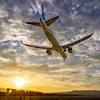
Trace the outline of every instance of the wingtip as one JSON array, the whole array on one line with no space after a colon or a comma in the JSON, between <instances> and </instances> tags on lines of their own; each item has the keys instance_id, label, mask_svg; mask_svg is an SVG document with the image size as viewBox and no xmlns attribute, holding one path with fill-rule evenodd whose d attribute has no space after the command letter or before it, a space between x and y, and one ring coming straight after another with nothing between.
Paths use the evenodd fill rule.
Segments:
<instances>
[{"instance_id":1,"label":"wingtip","mask_svg":"<svg viewBox=\"0 0 100 100\"><path fill-rule=\"evenodd\" d=\"M26 22L26 24L29 24L29 22Z\"/></svg>"},{"instance_id":2,"label":"wingtip","mask_svg":"<svg viewBox=\"0 0 100 100\"><path fill-rule=\"evenodd\" d=\"M89 35L87 36L90 37L94 34L93 33Z\"/></svg>"},{"instance_id":3,"label":"wingtip","mask_svg":"<svg viewBox=\"0 0 100 100\"><path fill-rule=\"evenodd\" d=\"M59 18L59 16L56 17Z\"/></svg>"},{"instance_id":4,"label":"wingtip","mask_svg":"<svg viewBox=\"0 0 100 100\"><path fill-rule=\"evenodd\" d=\"M92 36L94 34L92 33L90 36Z\"/></svg>"}]
</instances>

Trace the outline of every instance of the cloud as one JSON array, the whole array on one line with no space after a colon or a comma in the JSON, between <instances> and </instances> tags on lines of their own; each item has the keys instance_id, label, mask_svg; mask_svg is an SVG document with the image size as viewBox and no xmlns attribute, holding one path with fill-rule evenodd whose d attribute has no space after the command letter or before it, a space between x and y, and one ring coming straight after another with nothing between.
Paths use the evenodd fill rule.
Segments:
<instances>
[{"instance_id":1,"label":"cloud","mask_svg":"<svg viewBox=\"0 0 100 100\"><path fill-rule=\"evenodd\" d=\"M9 59L4 58L0 57L1 62L9 62Z\"/></svg>"},{"instance_id":2,"label":"cloud","mask_svg":"<svg viewBox=\"0 0 100 100\"><path fill-rule=\"evenodd\" d=\"M82 1L78 0L71 1L71 0L36 0L37 1L31 0L27 1L27 0L12 0L8 1L0 1L0 13L1 11L0 18L0 75L3 79L12 77L13 79L13 74L17 73L16 74L15 76L20 76L29 78L29 84L34 84L38 84L37 87L41 86L41 82L44 87L59 89L57 91L63 90L67 88L67 89L71 90L81 88L90 88L92 89L96 84L95 89L97 86L99 90L99 88L98 84L100 83L99 73L100 57L100 36L99 38L100 30L100 18L99 14L100 8L99 0L90 0L92 1L86 0ZM64 45L75 41L79 39L92 33L94 33L92 37L85 41L72 47L74 52L73 54L65 53L69 56L68 57L65 62L64 62L62 58L58 53L53 51L53 55L49 57L46 53L46 50L43 50L24 46L20 42L22 39L24 43L35 45L52 47L50 46L52 46L48 40L46 38L41 28L30 25L28 25L24 22L29 21L35 22L34 21L38 22L40 17L41 17L41 3L44 7L44 10L46 18L47 19L54 17L58 15L60 17L51 25L50 25L59 39L62 44ZM49 87L50 84L51 87ZM60 85L61 87L58 86Z\"/></svg>"}]
</instances>

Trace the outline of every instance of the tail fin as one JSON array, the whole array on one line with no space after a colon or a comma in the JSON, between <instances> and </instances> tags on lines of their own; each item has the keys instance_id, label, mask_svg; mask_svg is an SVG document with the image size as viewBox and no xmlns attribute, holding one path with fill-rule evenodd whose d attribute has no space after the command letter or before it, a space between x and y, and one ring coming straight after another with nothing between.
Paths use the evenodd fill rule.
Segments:
<instances>
[{"instance_id":1,"label":"tail fin","mask_svg":"<svg viewBox=\"0 0 100 100\"><path fill-rule=\"evenodd\" d=\"M44 10L43 5L41 5L42 13L42 20L45 21Z\"/></svg>"},{"instance_id":2,"label":"tail fin","mask_svg":"<svg viewBox=\"0 0 100 100\"><path fill-rule=\"evenodd\" d=\"M46 25L48 26L53 23L53 22L59 18L59 16L54 17L46 21L45 20L44 12L43 5L41 5L42 13L42 20L45 21ZM41 27L40 22L25 22L28 24L37 26Z\"/></svg>"}]
</instances>

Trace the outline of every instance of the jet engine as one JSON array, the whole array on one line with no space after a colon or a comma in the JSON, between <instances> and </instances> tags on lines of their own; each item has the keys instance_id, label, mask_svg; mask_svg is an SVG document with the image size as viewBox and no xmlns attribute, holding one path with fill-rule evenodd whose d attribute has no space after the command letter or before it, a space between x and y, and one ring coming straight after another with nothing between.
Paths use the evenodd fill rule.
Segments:
<instances>
[{"instance_id":1,"label":"jet engine","mask_svg":"<svg viewBox=\"0 0 100 100\"><path fill-rule=\"evenodd\" d=\"M71 47L68 47L68 51L69 53L73 53L73 51Z\"/></svg>"},{"instance_id":2,"label":"jet engine","mask_svg":"<svg viewBox=\"0 0 100 100\"><path fill-rule=\"evenodd\" d=\"M47 50L46 52L50 57L52 54L53 53L49 50Z\"/></svg>"}]
</instances>

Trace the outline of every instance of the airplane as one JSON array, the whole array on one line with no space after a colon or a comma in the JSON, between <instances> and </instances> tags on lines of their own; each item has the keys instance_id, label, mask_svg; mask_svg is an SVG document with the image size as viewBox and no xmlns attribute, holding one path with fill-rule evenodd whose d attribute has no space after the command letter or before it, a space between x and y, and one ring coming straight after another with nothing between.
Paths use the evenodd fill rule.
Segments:
<instances>
[{"instance_id":1,"label":"airplane","mask_svg":"<svg viewBox=\"0 0 100 100\"><path fill-rule=\"evenodd\" d=\"M40 22L26 22L27 24L34 25L40 27L42 27L42 29L46 37L50 42L52 45L52 47L42 46L31 45L23 43L22 40L20 41L24 44L23 45L27 46L32 47L43 49L46 49L46 53L50 56L52 55L52 51L55 51L59 53L64 59L64 62L67 57L67 54L65 53L67 48L69 53L73 53L72 46L73 46L89 38L93 35L93 33L78 40L72 43L67 44L65 45L61 45L61 44L53 31L50 26L50 24L51 24L60 17L58 16L57 16L46 21L45 18L44 14L44 10L43 5L41 5L42 13L42 18L40 18Z\"/></svg>"}]
</instances>

